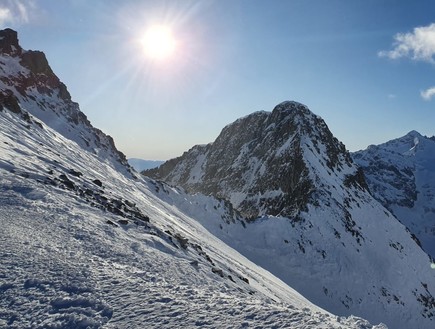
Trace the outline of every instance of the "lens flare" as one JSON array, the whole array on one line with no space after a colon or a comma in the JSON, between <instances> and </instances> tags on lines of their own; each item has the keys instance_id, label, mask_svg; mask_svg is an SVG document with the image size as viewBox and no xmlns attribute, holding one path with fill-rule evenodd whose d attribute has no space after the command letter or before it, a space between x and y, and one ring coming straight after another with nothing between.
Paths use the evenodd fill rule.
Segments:
<instances>
[{"instance_id":1,"label":"lens flare","mask_svg":"<svg viewBox=\"0 0 435 329\"><path fill-rule=\"evenodd\" d=\"M173 53L175 49L176 43L171 30L169 27L160 25L154 25L149 28L145 33L141 41L145 54L151 58L159 60L164 59L170 57Z\"/></svg>"}]
</instances>

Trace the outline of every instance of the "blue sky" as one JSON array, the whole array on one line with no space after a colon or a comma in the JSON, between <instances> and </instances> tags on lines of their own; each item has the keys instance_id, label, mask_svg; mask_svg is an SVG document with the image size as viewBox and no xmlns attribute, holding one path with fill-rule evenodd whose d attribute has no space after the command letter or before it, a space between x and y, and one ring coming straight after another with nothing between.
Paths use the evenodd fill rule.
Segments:
<instances>
[{"instance_id":1,"label":"blue sky","mask_svg":"<svg viewBox=\"0 0 435 329\"><path fill-rule=\"evenodd\" d=\"M54 71L67 86L72 96L94 125L114 137L116 146L128 156L149 159L167 159L180 155L192 146L213 141L225 125L240 117L259 110L271 111L275 105L287 99L302 102L325 120L333 134L352 151L399 137L412 130L431 136L435 134L435 70L435 10L435 1L347 0L204 0L200 1L68 0L0 0L0 25L17 29L22 48L44 51ZM152 60L145 55L137 41L146 29L153 24L170 26L177 43L175 54L163 61Z\"/></svg>"}]
</instances>

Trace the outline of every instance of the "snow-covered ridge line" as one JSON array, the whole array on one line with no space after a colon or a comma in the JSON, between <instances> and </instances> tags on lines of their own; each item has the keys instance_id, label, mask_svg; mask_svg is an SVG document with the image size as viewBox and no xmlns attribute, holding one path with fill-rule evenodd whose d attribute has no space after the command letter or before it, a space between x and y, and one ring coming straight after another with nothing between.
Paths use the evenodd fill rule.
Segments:
<instances>
[{"instance_id":1,"label":"snow-covered ridge line","mask_svg":"<svg viewBox=\"0 0 435 329\"><path fill-rule=\"evenodd\" d=\"M364 170L370 190L375 198L387 208L415 234L422 246L435 259L435 142L434 138L425 137L413 130L404 136L379 145L373 145L365 150L356 152L352 155L355 160Z\"/></svg>"},{"instance_id":2,"label":"snow-covered ridge line","mask_svg":"<svg viewBox=\"0 0 435 329\"><path fill-rule=\"evenodd\" d=\"M0 42L0 106L18 113L23 109L23 113L27 112L57 131L65 137L75 142L83 148L97 154L106 161L113 163L120 171L124 171L126 175L131 175L129 166L125 155L116 149L113 139L98 129L92 126L84 113L80 111L79 105L72 101L67 88L53 72L43 52L37 51L23 50L18 43L17 33L10 29L0 30L0 35L4 37Z\"/></svg>"}]
</instances>

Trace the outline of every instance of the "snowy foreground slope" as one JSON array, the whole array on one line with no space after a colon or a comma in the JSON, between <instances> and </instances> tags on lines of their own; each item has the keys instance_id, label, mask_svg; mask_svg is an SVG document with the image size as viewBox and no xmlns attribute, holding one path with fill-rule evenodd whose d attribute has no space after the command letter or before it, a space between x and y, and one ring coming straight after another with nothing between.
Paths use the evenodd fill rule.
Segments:
<instances>
[{"instance_id":1,"label":"snowy foreground slope","mask_svg":"<svg viewBox=\"0 0 435 329\"><path fill-rule=\"evenodd\" d=\"M418 245L414 236L385 208L369 193L363 174L344 147L332 134L323 120L314 114L304 104L287 101L277 105L271 112L257 112L239 119L225 127L213 143L193 147L181 156L166 162L156 169L146 170L144 174L181 187L193 194L198 193L215 196L226 200L249 221L244 224L202 220L203 225L221 239L251 260L277 276L317 305L335 314L347 315L355 314L375 323L382 322L393 328L433 328L435 323L435 271L431 267L431 259ZM161 196L168 202L173 202L193 216L197 210L177 200L177 195Z\"/></svg>"},{"instance_id":2,"label":"snowy foreground slope","mask_svg":"<svg viewBox=\"0 0 435 329\"><path fill-rule=\"evenodd\" d=\"M259 267L207 231L199 222L213 222L214 226L246 225L224 201L202 196L189 196L162 183L135 176L122 154L115 149L112 139L93 127L71 100L66 88L52 72L42 53L25 51L19 47L15 31L5 30L0 33L0 328L186 328L193 327L216 328L386 328L382 324L374 327L363 319L336 317L314 305L269 272Z\"/></svg>"},{"instance_id":3,"label":"snowy foreground slope","mask_svg":"<svg viewBox=\"0 0 435 329\"><path fill-rule=\"evenodd\" d=\"M380 145L373 145L362 151L356 152L352 155L355 160L364 170L370 190L374 196L378 200L387 208L418 237L423 247L431 256L435 258L435 139L423 136L414 130L406 135Z\"/></svg>"},{"instance_id":4,"label":"snowy foreground slope","mask_svg":"<svg viewBox=\"0 0 435 329\"><path fill-rule=\"evenodd\" d=\"M141 178L135 179L114 169L114 165L83 149L31 116L31 123L23 122L20 116L5 109L0 112L0 295L0 328L124 328L215 327L326 328L373 328L364 319L336 317L316 307L273 275L257 266L205 230L197 221L159 198L154 194L176 195L183 203L193 205L188 196L159 183ZM224 203L204 196L204 202L197 211L203 220L212 220L237 222L236 218L227 211ZM211 206L212 212L204 210L206 205Z\"/></svg>"}]
</instances>

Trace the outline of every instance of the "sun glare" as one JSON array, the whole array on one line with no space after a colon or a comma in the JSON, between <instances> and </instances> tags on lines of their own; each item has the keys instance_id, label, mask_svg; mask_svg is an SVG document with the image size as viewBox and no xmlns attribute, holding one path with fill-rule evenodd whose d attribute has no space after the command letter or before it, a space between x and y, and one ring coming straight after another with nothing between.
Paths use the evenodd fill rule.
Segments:
<instances>
[{"instance_id":1,"label":"sun glare","mask_svg":"<svg viewBox=\"0 0 435 329\"><path fill-rule=\"evenodd\" d=\"M172 33L171 29L165 26L160 25L156 25L149 28L145 33L141 41L144 51L146 55L153 59L164 59L169 57L174 53L176 43Z\"/></svg>"}]
</instances>

